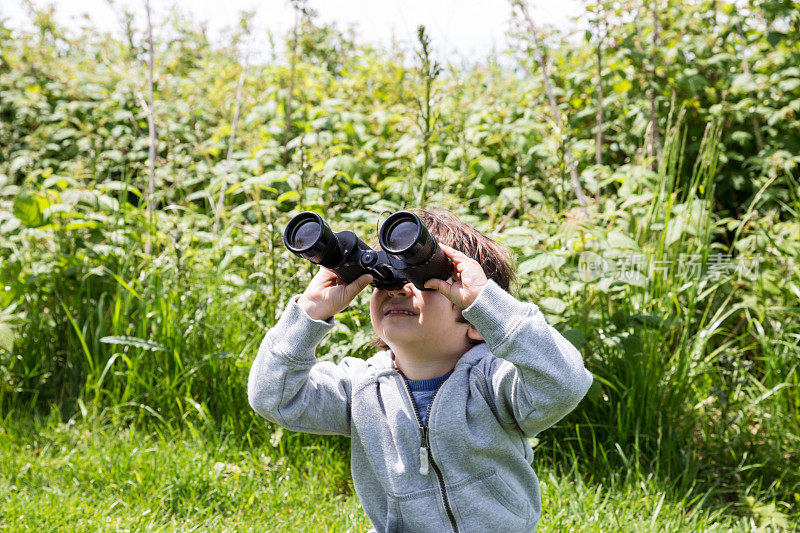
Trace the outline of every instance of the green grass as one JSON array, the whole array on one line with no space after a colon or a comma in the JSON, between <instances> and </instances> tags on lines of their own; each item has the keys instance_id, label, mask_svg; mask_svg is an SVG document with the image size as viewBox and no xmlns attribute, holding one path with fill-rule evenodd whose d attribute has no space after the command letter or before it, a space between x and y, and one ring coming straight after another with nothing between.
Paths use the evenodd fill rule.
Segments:
<instances>
[{"instance_id":1,"label":"green grass","mask_svg":"<svg viewBox=\"0 0 800 533\"><path fill-rule=\"evenodd\" d=\"M369 522L361 510L349 479L349 463L338 446L308 446L292 451L293 460L276 460L277 452L269 445L248 450L234 444L219 446L187 436L164 439L136 430L78 424L51 423L44 426L3 430L0 447L0 530L82 531L135 530L221 530L318 531L336 529L367 531Z\"/></svg>"},{"instance_id":2,"label":"green grass","mask_svg":"<svg viewBox=\"0 0 800 533\"><path fill-rule=\"evenodd\" d=\"M312 444L294 447L280 461L280 444L251 447L242 442L227 441L220 445L180 433L165 439L136 429L101 426L87 422L61 423L54 417L34 423L6 425L0 435L0 528L5 531L211 530L218 531L367 531L371 525L355 496L350 478L347 439L324 437L305 439ZM746 531L762 526L780 526L780 518L771 520L768 507L747 520L718 505L711 494L679 494L667 482L629 471L594 480L585 472L541 458L533 462L542 485L543 512L538 531Z\"/></svg>"}]
</instances>

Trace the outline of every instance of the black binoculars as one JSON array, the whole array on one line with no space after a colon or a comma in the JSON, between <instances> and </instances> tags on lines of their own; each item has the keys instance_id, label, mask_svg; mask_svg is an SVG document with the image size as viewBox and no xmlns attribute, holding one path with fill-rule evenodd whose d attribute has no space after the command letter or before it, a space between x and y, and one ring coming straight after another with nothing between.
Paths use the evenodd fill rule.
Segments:
<instances>
[{"instance_id":1,"label":"black binoculars","mask_svg":"<svg viewBox=\"0 0 800 533\"><path fill-rule=\"evenodd\" d=\"M284 243L291 252L311 262L333 270L345 283L351 283L365 273L374 276L371 285L380 289L396 290L411 282L420 290L432 290L423 287L430 278L447 279L453 274L453 265L417 215L409 211L399 211L392 214L381 226L378 233L381 250L377 251L372 249L351 231L333 232L321 216L313 212L307 211L294 216L284 230Z\"/></svg>"}]
</instances>

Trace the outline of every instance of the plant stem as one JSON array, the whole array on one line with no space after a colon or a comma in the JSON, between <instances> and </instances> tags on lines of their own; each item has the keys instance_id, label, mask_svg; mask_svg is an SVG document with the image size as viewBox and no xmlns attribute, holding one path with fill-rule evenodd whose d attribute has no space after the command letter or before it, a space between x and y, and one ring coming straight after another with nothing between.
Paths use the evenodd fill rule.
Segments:
<instances>
[{"instance_id":1,"label":"plant stem","mask_svg":"<svg viewBox=\"0 0 800 533\"><path fill-rule=\"evenodd\" d=\"M528 29L531 35L537 60L542 69L545 89L549 103L557 128L556 133L563 143L564 128L562 120L554 95L547 65L536 31L534 24L528 12L526 3L522 0L512 0L512 8L518 8L527 24ZM577 172L577 168L570 149L564 146L564 156L565 162L571 174L572 184L576 197L582 206L585 206L588 202L587 198L583 192ZM588 214L584 207L583 212L584 216L588 219Z\"/></svg>"},{"instance_id":2,"label":"plant stem","mask_svg":"<svg viewBox=\"0 0 800 533\"><path fill-rule=\"evenodd\" d=\"M150 255L153 235L153 228L154 208L153 204L155 173L156 143L156 130L154 112L154 78L153 74L154 64L154 50L152 28L150 3L149 0L145 0L146 15L147 21L147 38L149 51L148 56L148 105L147 109L148 115L149 137L149 158L148 162L149 172L149 179L147 200L148 212L148 219L150 228L148 233L150 237L145 241L145 253Z\"/></svg>"}]
</instances>

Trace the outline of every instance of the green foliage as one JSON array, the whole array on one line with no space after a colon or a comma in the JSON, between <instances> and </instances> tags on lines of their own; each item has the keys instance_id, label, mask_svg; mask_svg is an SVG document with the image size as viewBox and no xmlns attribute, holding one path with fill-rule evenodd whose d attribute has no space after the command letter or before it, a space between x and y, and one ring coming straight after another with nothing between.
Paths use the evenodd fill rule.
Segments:
<instances>
[{"instance_id":1,"label":"green foliage","mask_svg":"<svg viewBox=\"0 0 800 533\"><path fill-rule=\"evenodd\" d=\"M658 45L653 44L654 22L650 3L594 1L589 4L589 10L602 14L602 37L576 48L553 36L554 75L562 92L558 104L563 116L569 117L569 142L594 144L597 46L603 48L604 122L604 162L613 168L630 161L645 145L649 116L648 89L654 92L660 133L666 132L674 109L685 109L686 141L682 153L689 161L697 158L707 122L721 119L720 159L715 180L718 194L715 209L740 216L746 204L765 182L776 175L780 186L770 189L782 199L771 198L767 207L778 207L784 217L792 216L781 207L790 201L790 191L797 193L796 177L800 150L800 6L798 2L747 2L743 5L708 1L688 2L658 1ZM591 150L586 150L581 161L586 173L591 165ZM685 168L678 179L688 180L691 169Z\"/></svg>"}]
</instances>

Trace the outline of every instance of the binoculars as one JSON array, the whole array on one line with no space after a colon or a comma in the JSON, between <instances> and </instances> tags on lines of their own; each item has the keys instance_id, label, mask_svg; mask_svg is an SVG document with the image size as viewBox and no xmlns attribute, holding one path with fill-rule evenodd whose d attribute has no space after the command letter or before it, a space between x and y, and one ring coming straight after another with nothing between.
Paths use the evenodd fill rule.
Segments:
<instances>
[{"instance_id":1,"label":"binoculars","mask_svg":"<svg viewBox=\"0 0 800 533\"><path fill-rule=\"evenodd\" d=\"M333 232L321 216L314 212L306 211L293 217L284 230L284 245L293 253L311 262L333 270L345 283L351 283L365 273L374 276L371 285L379 289L396 290L411 282L420 290L432 290L423 287L430 278L447 279L453 274L453 265L417 215L409 211L399 211L392 214L381 226L378 233L381 250L373 250L351 231Z\"/></svg>"}]
</instances>

